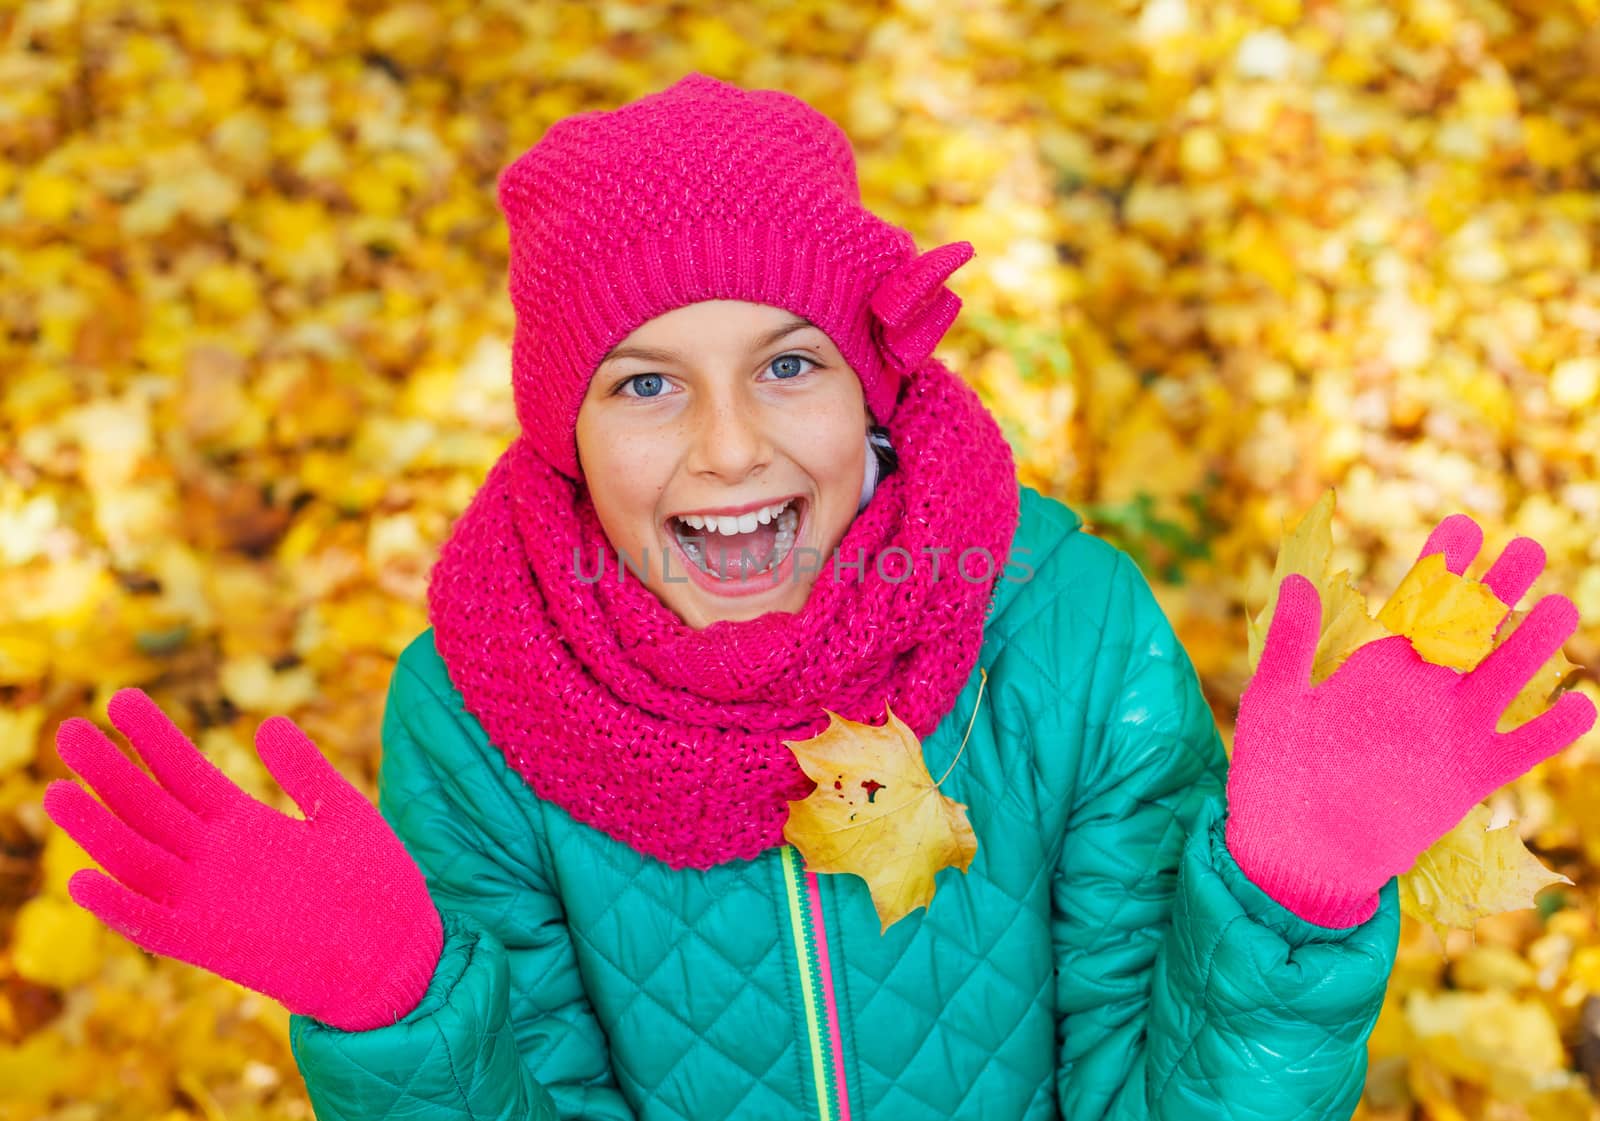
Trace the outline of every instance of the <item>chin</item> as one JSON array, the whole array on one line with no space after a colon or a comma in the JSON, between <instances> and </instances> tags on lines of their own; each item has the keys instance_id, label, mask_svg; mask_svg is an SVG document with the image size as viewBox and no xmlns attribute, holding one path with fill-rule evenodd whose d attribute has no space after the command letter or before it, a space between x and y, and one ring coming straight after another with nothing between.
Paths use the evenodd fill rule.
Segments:
<instances>
[{"instance_id":1,"label":"chin","mask_svg":"<svg viewBox=\"0 0 1600 1121\"><path fill-rule=\"evenodd\" d=\"M797 613L803 608L810 589L808 584L801 595L791 588L785 596L759 597L740 601L716 602L706 597L693 597L682 603L669 605L682 622L696 629L704 629L717 621L738 622L751 620L770 613Z\"/></svg>"}]
</instances>

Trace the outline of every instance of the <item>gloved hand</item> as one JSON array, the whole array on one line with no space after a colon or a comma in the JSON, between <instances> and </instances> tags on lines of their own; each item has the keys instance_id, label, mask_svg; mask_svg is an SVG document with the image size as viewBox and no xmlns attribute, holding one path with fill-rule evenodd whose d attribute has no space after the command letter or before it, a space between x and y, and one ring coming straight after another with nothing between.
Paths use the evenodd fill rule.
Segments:
<instances>
[{"instance_id":1,"label":"gloved hand","mask_svg":"<svg viewBox=\"0 0 1600 1121\"><path fill-rule=\"evenodd\" d=\"M1476 803L1588 732L1595 722L1595 706L1585 695L1568 691L1548 712L1503 734L1495 730L1501 714L1526 683L1576 630L1579 615L1570 600L1560 594L1543 597L1507 640L1467 674L1423 660L1403 635L1370 642L1357 649L1330 677L1312 689L1310 679L1323 608L1313 584L1301 575L1284 578L1264 649L1240 704L1227 786L1226 844L1240 869L1273 899L1310 922L1335 929L1367 921L1377 909L1379 889L1458 823ZM1544 569L1544 551L1535 541L1521 537L1509 544L1483 579L1509 613ZM1482 530L1465 515L1453 515L1435 528L1420 556L1443 551L1449 571L1462 574L1482 544Z\"/></svg>"},{"instance_id":2,"label":"gloved hand","mask_svg":"<svg viewBox=\"0 0 1600 1121\"><path fill-rule=\"evenodd\" d=\"M377 809L333 768L298 727L285 716L271 716L258 727L255 745L264 764L306 817L298 820L248 796L208 761L142 690L119 690L107 704L111 722L128 737L156 779L139 770L91 721L74 717L59 725L56 750L65 764L98 792L104 806L70 780L51 782L42 801L47 814L117 879L86 869L75 873L67 885L72 900L151 953L187 961L276 999L291 1011L351 1032L388 1025L412 1011L428 988L442 950L443 926L418 868Z\"/></svg>"}]
</instances>

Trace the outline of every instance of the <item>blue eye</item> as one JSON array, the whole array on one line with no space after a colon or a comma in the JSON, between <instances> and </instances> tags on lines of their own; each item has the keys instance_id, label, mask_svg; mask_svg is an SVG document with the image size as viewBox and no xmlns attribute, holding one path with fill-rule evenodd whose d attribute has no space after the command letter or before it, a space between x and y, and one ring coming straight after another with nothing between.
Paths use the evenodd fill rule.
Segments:
<instances>
[{"instance_id":1,"label":"blue eye","mask_svg":"<svg viewBox=\"0 0 1600 1121\"><path fill-rule=\"evenodd\" d=\"M663 387L663 380L660 374L649 373L631 376L623 381L622 386L634 385L639 391L635 395L645 398L650 398L658 395ZM647 390L638 388L646 382L653 387Z\"/></svg>"},{"instance_id":2,"label":"blue eye","mask_svg":"<svg viewBox=\"0 0 1600 1121\"><path fill-rule=\"evenodd\" d=\"M784 354L772 360L768 367L776 370L778 363L795 362L809 363L812 367L821 366L819 362L809 357L796 354ZM788 373L777 373L781 380L790 380L806 372L808 368L800 368Z\"/></svg>"}]
</instances>

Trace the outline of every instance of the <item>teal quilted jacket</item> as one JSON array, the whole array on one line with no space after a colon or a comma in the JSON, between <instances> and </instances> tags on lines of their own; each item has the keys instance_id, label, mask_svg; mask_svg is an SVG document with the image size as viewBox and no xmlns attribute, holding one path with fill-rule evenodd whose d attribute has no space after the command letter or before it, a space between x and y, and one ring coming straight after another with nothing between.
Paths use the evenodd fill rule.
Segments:
<instances>
[{"instance_id":1,"label":"teal quilted jacket","mask_svg":"<svg viewBox=\"0 0 1600 1121\"><path fill-rule=\"evenodd\" d=\"M1034 575L998 582L979 663L988 675L980 705L978 672L923 748L933 775L943 774L972 724L963 755L941 789L967 806L980 845L968 872L941 871L932 903L882 932L863 880L809 873L789 846L705 871L672 871L536 798L465 709L426 631L400 657L385 708L378 805L422 869L445 926L444 953L424 1000L402 1021L355 1034L294 1015L291 1046L320 1121L633 1119L637 1121L1019 1119L1348 1119L1359 1099L1366 1067L1366 1042L1384 995L1399 935L1395 881L1367 924L1335 931L1301 921L1246 880L1224 846L1226 757L1194 670L1138 569L1124 553L1084 531L1071 509L1023 486L1015 555Z\"/></svg>"}]
</instances>

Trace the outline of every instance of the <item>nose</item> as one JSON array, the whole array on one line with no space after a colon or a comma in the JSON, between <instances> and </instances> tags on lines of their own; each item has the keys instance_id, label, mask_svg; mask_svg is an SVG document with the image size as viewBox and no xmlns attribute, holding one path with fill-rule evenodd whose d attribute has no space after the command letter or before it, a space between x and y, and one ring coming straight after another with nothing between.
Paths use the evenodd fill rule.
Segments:
<instances>
[{"instance_id":1,"label":"nose","mask_svg":"<svg viewBox=\"0 0 1600 1121\"><path fill-rule=\"evenodd\" d=\"M729 482L736 482L767 465L772 458L773 446L767 428L770 419L761 405L743 391L734 391L707 395L690 417L693 428L687 467L697 474L712 475Z\"/></svg>"}]
</instances>

